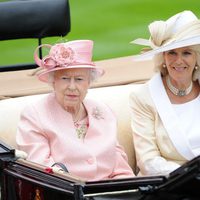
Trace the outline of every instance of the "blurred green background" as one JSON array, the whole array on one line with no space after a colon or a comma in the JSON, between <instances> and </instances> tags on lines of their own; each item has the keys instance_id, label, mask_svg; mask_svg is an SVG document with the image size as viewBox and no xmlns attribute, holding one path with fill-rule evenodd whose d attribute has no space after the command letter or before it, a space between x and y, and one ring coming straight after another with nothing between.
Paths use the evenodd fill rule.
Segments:
<instances>
[{"instance_id":1,"label":"blurred green background","mask_svg":"<svg viewBox=\"0 0 200 200\"><path fill-rule=\"evenodd\" d=\"M80 39L91 39L95 41L93 59L96 60L127 56L139 53L141 47L135 45L131 45L130 41L139 37L148 38L148 31L147 27L149 23L155 20L165 20L175 14L184 10L191 10L200 18L200 0L119 0L108 0L104 1L96 0L69 0L71 16L71 32L65 37L67 40ZM33 52L37 45L37 41L30 39L22 40L0 41L0 65L27 63L33 62ZM48 43L53 44L61 38L55 37L43 39L43 43Z\"/></svg>"}]
</instances>

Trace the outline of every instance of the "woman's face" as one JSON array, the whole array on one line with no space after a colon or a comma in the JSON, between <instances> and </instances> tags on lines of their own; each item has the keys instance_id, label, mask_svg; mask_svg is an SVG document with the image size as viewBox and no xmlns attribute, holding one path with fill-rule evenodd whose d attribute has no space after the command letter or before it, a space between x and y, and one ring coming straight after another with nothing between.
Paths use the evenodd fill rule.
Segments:
<instances>
[{"instance_id":1,"label":"woman's face","mask_svg":"<svg viewBox=\"0 0 200 200\"><path fill-rule=\"evenodd\" d=\"M167 68L169 75L171 78L177 81L191 81L192 79L193 71L196 64L197 57L195 52L191 49L188 47L181 47L183 48L179 48L171 50L164 52L164 58Z\"/></svg>"},{"instance_id":2,"label":"woman's face","mask_svg":"<svg viewBox=\"0 0 200 200\"><path fill-rule=\"evenodd\" d=\"M67 110L69 109L67 108L79 108L82 102L85 97L90 84L90 73L89 69L84 69L78 68L80 69L67 69L55 71L53 85L57 100L62 107Z\"/></svg>"}]
</instances>

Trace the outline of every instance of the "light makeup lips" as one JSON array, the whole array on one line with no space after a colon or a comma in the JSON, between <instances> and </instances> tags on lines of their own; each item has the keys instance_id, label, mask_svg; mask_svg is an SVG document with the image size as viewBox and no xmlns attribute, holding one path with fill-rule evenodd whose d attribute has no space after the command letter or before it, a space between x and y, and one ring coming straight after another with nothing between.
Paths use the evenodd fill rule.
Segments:
<instances>
[{"instance_id":1,"label":"light makeup lips","mask_svg":"<svg viewBox=\"0 0 200 200\"><path fill-rule=\"evenodd\" d=\"M185 70L186 69L188 68L186 67L173 67L173 69L179 72L181 72Z\"/></svg>"},{"instance_id":2,"label":"light makeup lips","mask_svg":"<svg viewBox=\"0 0 200 200\"><path fill-rule=\"evenodd\" d=\"M65 95L68 99L72 99L71 100L79 98L79 95L75 94L67 94Z\"/></svg>"}]
</instances>

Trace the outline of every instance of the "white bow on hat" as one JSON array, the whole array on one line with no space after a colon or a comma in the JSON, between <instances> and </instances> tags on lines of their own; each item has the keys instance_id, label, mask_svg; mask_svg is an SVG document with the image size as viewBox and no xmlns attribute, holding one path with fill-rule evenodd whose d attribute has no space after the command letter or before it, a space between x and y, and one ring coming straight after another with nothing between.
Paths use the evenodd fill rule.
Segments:
<instances>
[{"instance_id":1,"label":"white bow on hat","mask_svg":"<svg viewBox=\"0 0 200 200\"><path fill-rule=\"evenodd\" d=\"M200 20L190 11L184 11L182 12L177 14L165 21L156 21L150 24L149 27L150 34L150 38L149 40L140 38L133 41L131 43L147 46L151 47L152 50L146 52L140 55L134 57L135 60L141 60L150 59L156 54L167 51L173 49L188 46L200 44Z\"/></svg>"}]
</instances>

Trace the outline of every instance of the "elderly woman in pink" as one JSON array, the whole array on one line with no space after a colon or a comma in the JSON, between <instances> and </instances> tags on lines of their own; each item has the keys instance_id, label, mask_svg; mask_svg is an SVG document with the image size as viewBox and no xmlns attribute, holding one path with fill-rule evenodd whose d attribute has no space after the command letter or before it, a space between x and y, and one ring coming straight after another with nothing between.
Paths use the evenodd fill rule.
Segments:
<instances>
[{"instance_id":1,"label":"elderly woman in pink","mask_svg":"<svg viewBox=\"0 0 200 200\"><path fill-rule=\"evenodd\" d=\"M56 163L61 163L68 169L69 173L73 174L89 181L93 181L114 178L122 178L134 176L132 171L127 161L127 156L119 144L116 138L117 128L115 116L109 107L99 102L93 100L85 99L86 94L91 82L97 78L103 75L104 71L96 67L91 60L92 56L93 42L89 40L77 40L64 43L60 43L53 45L44 45L40 46L36 49L34 57L36 62L43 70L38 76L39 80L52 84L53 92L48 94L38 101L33 103L25 108L21 115L20 121L18 127L16 139L19 149L25 151L28 155L27 159L44 165L50 167ZM42 47L50 48L49 54L41 60L37 56L38 50Z\"/></svg>"}]
</instances>

